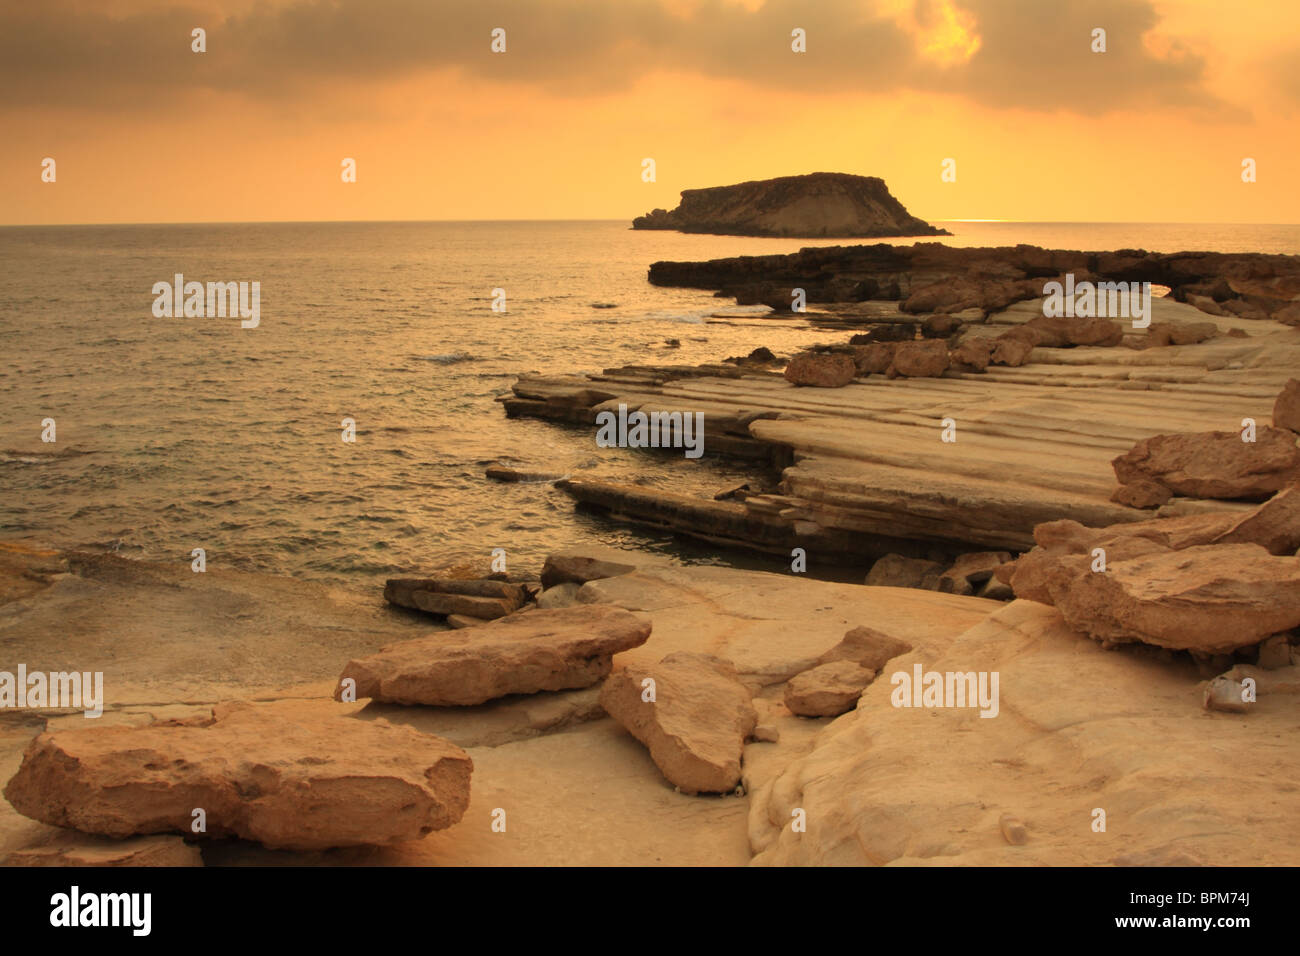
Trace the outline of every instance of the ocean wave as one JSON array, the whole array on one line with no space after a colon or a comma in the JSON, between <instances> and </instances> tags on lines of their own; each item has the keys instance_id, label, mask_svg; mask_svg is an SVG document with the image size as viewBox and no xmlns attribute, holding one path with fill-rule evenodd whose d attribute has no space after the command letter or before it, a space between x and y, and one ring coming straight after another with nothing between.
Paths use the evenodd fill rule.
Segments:
<instances>
[{"instance_id":1,"label":"ocean wave","mask_svg":"<svg viewBox=\"0 0 1300 956\"><path fill-rule=\"evenodd\" d=\"M477 357L465 352L452 352L439 354L419 356L413 356L416 360L433 362L439 364L454 364L463 362L478 361L482 360Z\"/></svg>"}]
</instances>

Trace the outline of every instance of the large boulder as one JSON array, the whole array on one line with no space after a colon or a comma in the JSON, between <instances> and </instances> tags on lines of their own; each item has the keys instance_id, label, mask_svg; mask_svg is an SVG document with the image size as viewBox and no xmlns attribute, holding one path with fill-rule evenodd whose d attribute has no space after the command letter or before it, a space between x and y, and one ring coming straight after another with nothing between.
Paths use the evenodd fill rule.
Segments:
<instances>
[{"instance_id":1,"label":"large boulder","mask_svg":"<svg viewBox=\"0 0 1300 956\"><path fill-rule=\"evenodd\" d=\"M606 605L584 605L555 609L539 609L471 628L388 645L374 654L347 663L334 697L343 700L350 689L346 682L355 680L355 697L409 705L470 706L508 695L581 688L593 685L609 675L613 654L644 644L650 635L651 622L620 608Z\"/></svg>"},{"instance_id":2,"label":"large boulder","mask_svg":"<svg viewBox=\"0 0 1300 956\"><path fill-rule=\"evenodd\" d=\"M1297 446L1295 433L1280 428L1262 427L1257 429L1255 442L1243 441L1239 431L1223 431L1158 435L1141 440L1127 453L1114 459L1112 464L1119 482L1124 485L1147 479L1161 484L1176 494L1195 498L1260 500L1300 480L1300 450Z\"/></svg>"},{"instance_id":3,"label":"large boulder","mask_svg":"<svg viewBox=\"0 0 1300 956\"><path fill-rule=\"evenodd\" d=\"M839 353L818 354L814 353L804 353L793 358L787 366L784 372L785 379L797 386L836 388L848 385L858 373L853 357Z\"/></svg>"},{"instance_id":4,"label":"large boulder","mask_svg":"<svg viewBox=\"0 0 1300 956\"><path fill-rule=\"evenodd\" d=\"M739 682L732 664L709 655L677 651L652 666L629 665L611 676L602 687L600 699L605 711L648 748L651 757L667 780L686 793L718 793L732 791L740 783L743 746L758 721L749 690Z\"/></svg>"},{"instance_id":5,"label":"large boulder","mask_svg":"<svg viewBox=\"0 0 1300 956\"><path fill-rule=\"evenodd\" d=\"M1272 635L1300 625L1300 559L1271 555L1259 544L1200 545L1178 551L1160 551L1126 560L1109 561L1104 572L1078 567L1060 577L1052 590L1053 602L1072 627L1106 643L1139 642L1205 654L1226 653L1259 643Z\"/></svg>"},{"instance_id":6,"label":"large boulder","mask_svg":"<svg viewBox=\"0 0 1300 956\"><path fill-rule=\"evenodd\" d=\"M472 762L468 755L451 743L404 726L346 716L293 717L245 702L214 706L211 718L159 722L144 727L108 726L42 733L28 745L18 772L5 787L4 795L16 811L44 823L112 837L159 833L192 834L195 809L203 810L207 837L240 837L274 848L313 849L410 841L459 822L469 803Z\"/></svg>"}]
</instances>

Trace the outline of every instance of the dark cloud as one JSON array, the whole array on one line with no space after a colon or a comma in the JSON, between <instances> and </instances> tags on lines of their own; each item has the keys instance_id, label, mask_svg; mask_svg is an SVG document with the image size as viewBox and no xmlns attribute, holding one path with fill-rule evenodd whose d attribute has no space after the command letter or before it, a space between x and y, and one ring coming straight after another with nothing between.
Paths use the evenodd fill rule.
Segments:
<instances>
[{"instance_id":1,"label":"dark cloud","mask_svg":"<svg viewBox=\"0 0 1300 956\"><path fill-rule=\"evenodd\" d=\"M0 11L0 87L8 92L0 109L59 106L138 111L172 108L196 90L214 90L273 100L313 96L335 81L365 82L452 68L476 80L530 84L562 96L596 96L625 89L653 71L670 70L738 80L758 87L795 93L936 91L997 107L1100 113L1126 107L1221 108L1203 86L1204 60L1188 53L1160 59L1143 48L1141 35L1159 24L1150 0L956 0L973 19L981 46L967 62L941 67L919 50L916 38L866 0L771 0L755 12L718 0L704 0L687 16L676 15L655 0L476 0L308 0L256 7L227 17L180 5L118 17L57 0L36 4L13 4ZM918 0L913 16L922 24L937 22L942 9L937 0ZM509 51L503 56L489 52L491 28L506 28ZM1090 31L1099 25L1108 32L1108 53L1090 53ZM190 53L190 31L199 25L207 30L208 53ZM808 53L790 53L790 31L797 26L808 32Z\"/></svg>"}]
</instances>

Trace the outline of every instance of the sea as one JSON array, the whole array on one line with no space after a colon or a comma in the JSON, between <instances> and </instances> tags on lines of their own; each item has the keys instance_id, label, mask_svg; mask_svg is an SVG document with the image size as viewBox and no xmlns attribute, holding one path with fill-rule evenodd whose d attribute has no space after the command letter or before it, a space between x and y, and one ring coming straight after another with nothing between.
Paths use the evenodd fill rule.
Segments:
<instances>
[{"instance_id":1,"label":"sea","mask_svg":"<svg viewBox=\"0 0 1300 956\"><path fill-rule=\"evenodd\" d=\"M358 590L374 589L385 576L428 573L463 562L486 564L502 548L510 570L537 570L550 551L589 544L661 553L680 563L776 567L779 561L723 552L585 514L547 481L503 485L483 477L491 463L710 495L754 477L742 462L597 446L593 428L506 417L499 401L520 374L584 372L631 364L697 364L745 354L760 345L782 354L847 336L694 290L655 288L646 281L650 262L793 252L806 246L848 243L632 231L625 221L493 221L26 226L0 227L0 538L57 547L108 550L130 557L189 563L194 549L203 548L208 566L298 576ZM936 222L955 234L935 241L961 246L1030 244L1083 251L1127 248L1300 254L1300 225ZM239 318L156 316L154 286L180 273L190 282L259 282L259 325L244 329ZM345 419L352 421L355 441L344 441Z\"/></svg>"}]
</instances>

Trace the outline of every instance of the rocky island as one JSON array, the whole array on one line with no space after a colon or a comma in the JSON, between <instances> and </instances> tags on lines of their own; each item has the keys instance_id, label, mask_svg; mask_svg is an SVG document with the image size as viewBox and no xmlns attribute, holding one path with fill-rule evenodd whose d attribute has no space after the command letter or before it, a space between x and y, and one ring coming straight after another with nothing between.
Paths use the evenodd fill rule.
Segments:
<instances>
[{"instance_id":1,"label":"rocky island","mask_svg":"<svg viewBox=\"0 0 1300 956\"><path fill-rule=\"evenodd\" d=\"M671 211L657 209L633 220L633 229L665 229L691 233L788 238L853 238L951 235L909 214L880 178L838 173L814 173L707 188L682 190L680 206Z\"/></svg>"}]
</instances>

